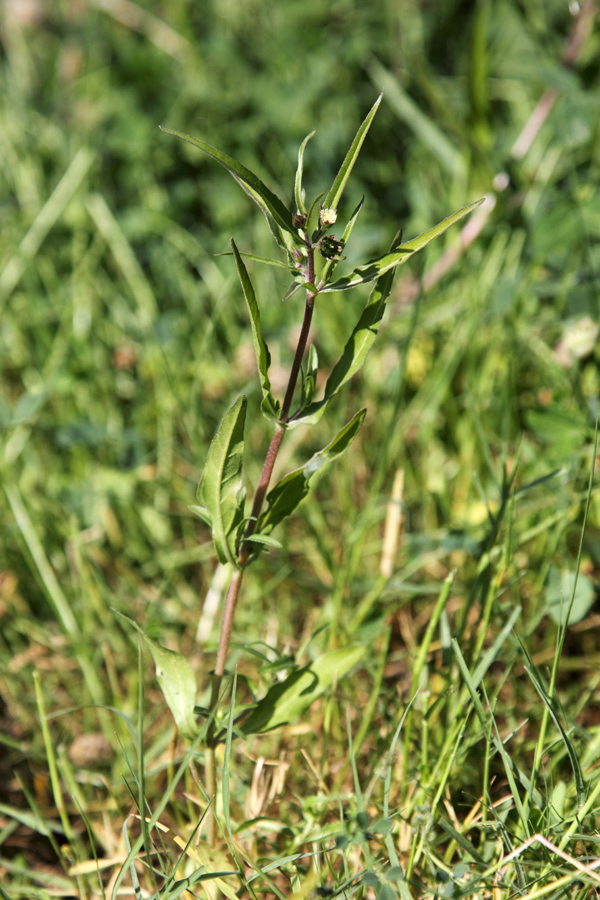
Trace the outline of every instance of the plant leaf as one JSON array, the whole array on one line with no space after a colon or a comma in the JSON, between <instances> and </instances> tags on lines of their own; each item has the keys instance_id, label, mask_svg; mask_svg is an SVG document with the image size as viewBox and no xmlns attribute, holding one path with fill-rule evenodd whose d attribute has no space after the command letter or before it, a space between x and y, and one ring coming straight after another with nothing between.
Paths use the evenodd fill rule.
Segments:
<instances>
[{"instance_id":1,"label":"plant leaf","mask_svg":"<svg viewBox=\"0 0 600 900\"><path fill-rule=\"evenodd\" d=\"M377 281L358 321L345 347L342 355L334 367L327 381L323 399L312 404L299 416L291 422L290 426L297 423L314 424L320 419L328 403L341 387L345 383L361 368L377 335L392 285L395 272L391 269L385 272ZM391 244L392 251L400 237L400 231Z\"/></svg>"},{"instance_id":2,"label":"plant leaf","mask_svg":"<svg viewBox=\"0 0 600 900\"><path fill-rule=\"evenodd\" d=\"M264 257L257 255L240 251L239 255L243 258L252 260L257 262L282 268L289 270L290 266L288 264L276 259ZM214 255L221 257L232 256L233 252L223 252Z\"/></svg>"},{"instance_id":3,"label":"plant leaf","mask_svg":"<svg viewBox=\"0 0 600 900\"><path fill-rule=\"evenodd\" d=\"M373 280L388 271L404 263L416 252L438 237L450 227L483 203L484 197L462 208L426 232L407 242L399 245L396 249L370 261L363 265L356 268L349 274L321 288L320 293L345 290Z\"/></svg>"},{"instance_id":4,"label":"plant leaf","mask_svg":"<svg viewBox=\"0 0 600 900\"><path fill-rule=\"evenodd\" d=\"M337 211L338 204L353 167L369 129L383 96L383 91L379 96L358 130L348 152L324 201L323 206Z\"/></svg>"},{"instance_id":5,"label":"plant leaf","mask_svg":"<svg viewBox=\"0 0 600 900\"><path fill-rule=\"evenodd\" d=\"M296 206L299 213L304 214L308 213L304 202L304 192L302 187L303 167L303 161L304 153L307 143L314 135L316 131L313 131L307 135L299 148L297 169L295 179L294 191Z\"/></svg>"},{"instance_id":6,"label":"plant leaf","mask_svg":"<svg viewBox=\"0 0 600 900\"><path fill-rule=\"evenodd\" d=\"M188 660L180 653L166 649L147 636L140 626L133 619L115 610L118 615L132 625L139 632L149 649L155 664L157 680L178 728L185 737L194 738L198 730L194 712L197 691L196 676Z\"/></svg>"},{"instance_id":7,"label":"plant leaf","mask_svg":"<svg viewBox=\"0 0 600 900\"><path fill-rule=\"evenodd\" d=\"M253 542L278 549L282 549L282 544L277 540L268 535L262 534L253 534L246 537L245 541L252 543Z\"/></svg>"},{"instance_id":8,"label":"plant leaf","mask_svg":"<svg viewBox=\"0 0 600 900\"><path fill-rule=\"evenodd\" d=\"M310 480L317 471L337 458L345 451L355 438L364 420L366 409L362 409L348 422L325 448L318 452L303 466L285 476L267 495L268 508L264 514L260 517L258 529L259 533L268 533L285 518L289 516L304 497L308 494Z\"/></svg>"},{"instance_id":9,"label":"plant leaf","mask_svg":"<svg viewBox=\"0 0 600 900\"><path fill-rule=\"evenodd\" d=\"M166 126L158 126L165 132L183 139L207 153L226 168L243 189L254 201L264 213L271 228L275 227L276 231L275 236L279 236L283 245L290 250L299 243L299 238L292 222L291 214L280 199L250 170L233 158L207 143L201 140Z\"/></svg>"},{"instance_id":10,"label":"plant leaf","mask_svg":"<svg viewBox=\"0 0 600 900\"><path fill-rule=\"evenodd\" d=\"M278 411L278 406L272 394L268 373L271 359L268 348L262 336L260 324L260 313L254 290L244 263L233 239L231 239L231 244L239 277L248 308L251 322L254 346L264 404L272 415L276 415Z\"/></svg>"},{"instance_id":11,"label":"plant leaf","mask_svg":"<svg viewBox=\"0 0 600 900\"><path fill-rule=\"evenodd\" d=\"M295 670L283 681L272 686L243 724L242 730L246 735L265 731L285 724L297 722L305 711L321 694L359 662L365 652L365 647L355 646L333 651L324 655L306 666Z\"/></svg>"},{"instance_id":12,"label":"plant leaf","mask_svg":"<svg viewBox=\"0 0 600 900\"><path fill-rule=\"evenodd\" d=\"M236 540L238 528L243 518L244 494L242 488L243 437L247 402L245 396L241 396L226 413L209 448L206 463L198 489L198 498L200 507L210 519L213 539L219 561L223 564L229 562L237 566Z\"/></svg>"}]
</instances>

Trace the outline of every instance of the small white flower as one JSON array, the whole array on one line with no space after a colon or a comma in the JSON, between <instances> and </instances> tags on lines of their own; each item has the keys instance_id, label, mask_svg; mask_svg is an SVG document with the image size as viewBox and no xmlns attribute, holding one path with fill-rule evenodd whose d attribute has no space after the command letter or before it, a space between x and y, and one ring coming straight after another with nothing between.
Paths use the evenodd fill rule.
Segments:
<instances>
[{"instance_id":1,"label":"small white flower","mask_svg":"<svg viewBox=\"0 0 600 900\"><path fill-rule=\"evenodd\" d=\"M335 210L330 208L322 208L320 212L319 220L321 225L325 227L329 227L335 223L337 219L337 214Z\"/></svg>"}]
</instances>

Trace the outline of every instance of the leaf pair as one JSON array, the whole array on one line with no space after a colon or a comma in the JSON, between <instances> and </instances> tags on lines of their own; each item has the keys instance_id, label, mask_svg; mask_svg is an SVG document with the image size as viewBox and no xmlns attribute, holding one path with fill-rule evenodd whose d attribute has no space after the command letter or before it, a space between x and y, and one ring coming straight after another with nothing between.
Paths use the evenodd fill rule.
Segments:
<instances>
[{"instance_id":1,"label":"leaf pair","mask_svg":"<svg viewBox=\"0 0 600 900\"><path fill-rule=\"evenodd\" d=\"M199 505L190 508L210 526L219 562L239 567L238 556L246 520L244 515L245 497L242 481L242 469L244 442L244 428L247 403L245 396L241 396L225 415L210 446L207 459L198 490ZM252 540L261 545L276 543L268 536L275 526L292 513L308 492L310 482L315 473L338 458L350 445L358 433L367 411L363 409L353 417L327 446L312 457L306 464L283 478L267 495L268 509L259 521L257 532L252 536Z\"/></svg>"}]
</instances>

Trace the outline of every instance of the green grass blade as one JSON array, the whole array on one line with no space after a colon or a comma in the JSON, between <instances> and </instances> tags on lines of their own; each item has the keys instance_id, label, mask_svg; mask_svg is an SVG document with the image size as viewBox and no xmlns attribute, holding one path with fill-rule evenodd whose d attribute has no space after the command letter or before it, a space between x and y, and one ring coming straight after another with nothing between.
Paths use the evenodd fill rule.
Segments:
<instances>
[{"instance_id":1,"label":"green grass blade","mask_svg":"<svg viewBox=\"0 0 600 900\"><path fill-rule=\"evenodd\" d=\"M38 572L45 590L46 595L65 631L74 640L79 640L79 629L71 608L50 564L27 511L24 505L16 484L9 484L5 477L4 482L4 489L17 524Z\"/></svg>"},{"instance_id":2,"label":"green grass blade","mask_svg":"<svg viewBox=\"0 0 600 900\"><path fill-rule=\"evenodd\" d=\"M83 180L94 160L94 154L86 148L81 148L75 156L58 184L36 217L20 244L18 252L8 262L0 275L0 308L18 284L29 262L34 259L44 240L63 212Z\"/></svg>"},{"instance_id":3,"label":"green grass blade","mask_svg":"<svg viewBox=\"0 0 600 900\"><path fill-rule=\"evenodd\" d=\"M415 135L440 162L450 175L455 176L462 174L465 167L460 153L434 121L425 114L401 87L397 79L378 61L374 58L369 67L369 71L373 81L384 88L387 102L399 118L409 126Z\"/></svg>"},{"instance_id":4,"label":"green grass blade","mask_svg":"<svg viewBox=\"0 0 600 900\"><path fill-rule=\"evenodd\" d=\"M358 130L332 185L323 202L323 207L337 211L337 207L353 167L358 156L371 124L383 97L383 93L381 93Z\"/></svg>"}]
</instances>

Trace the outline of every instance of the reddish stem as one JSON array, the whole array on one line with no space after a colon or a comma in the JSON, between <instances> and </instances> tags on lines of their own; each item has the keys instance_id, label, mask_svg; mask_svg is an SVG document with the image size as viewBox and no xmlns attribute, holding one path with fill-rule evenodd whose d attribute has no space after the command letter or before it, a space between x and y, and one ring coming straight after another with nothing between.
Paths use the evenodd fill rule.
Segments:
<instances>
[{"instance_id":1,"label":"reddish stem","mask_svg":"<svg viewBox=\"0 0 600 900\"><path fill-rule=\"evenodd\" d=\"M221 683L224 673L235 612L244 569L252 550L252 546L248 539L254 533L270 482L277 457L285 432L285 425L288 421L290 409L310 330L316 293L308 290L302 327L295 353L279 422L277 424L267 452L261 475L254 498L251 517L248 523L238 558L238 566L232 576L227 595L222 623L211 694L211 710L216 708ZM308 262L305 275L307 282L314 285L314 250L308 246Z\"/></svg>"}]
</instances>

